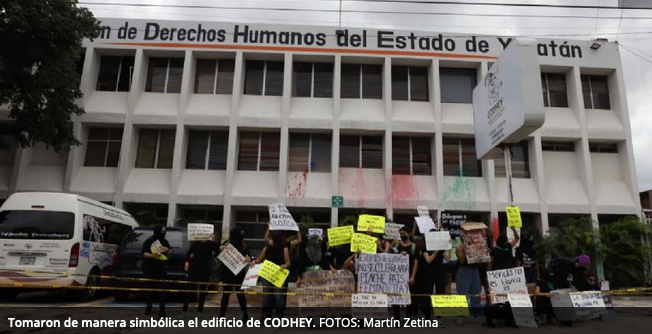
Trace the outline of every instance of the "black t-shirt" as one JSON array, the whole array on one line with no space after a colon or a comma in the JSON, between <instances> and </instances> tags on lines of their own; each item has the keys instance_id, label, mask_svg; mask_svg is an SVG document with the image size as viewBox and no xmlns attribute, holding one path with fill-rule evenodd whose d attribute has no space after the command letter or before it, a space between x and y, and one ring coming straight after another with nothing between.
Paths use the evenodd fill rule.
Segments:
<instances>
[{"instance_id":1,"label":"black t-shirt","mask_svg":"<svg viewBox=\"0 0 652 334\"><path fill-rule=\"evenodd\" d=\"M407 253L409 257L409 276L410 274L411 276L414 265L414 261L419 257L420 253L416 247L417 246L413 243L407 246L404 246L399 242L397 247L396 247L399 254L403 252Z\"/></svg>"},{"instance_id":2,"label":"black t-shirt","mask_svg":"<svg viewBox=\"0 0 652 334\"><path fill-rule=\"evenodd\" d=\"M492 264L492 270L501 270L515 267L515 262L514 258L512 254L512 248L511 244L506 244L508 245L497 246L492 249L491 254L493 259Z\"/></svg>"},{"instance_id":3,"label":"black t-shirt","mask_svg":"<svg viewBox=\"0 0 652 334\"><path fill-rule=\"evenodd\" d=\"M284 253L285 249L289 249L286 247L278 247L266 246L265 249L265 260L267 260L276 264L280 266L285 264L285 260Z\"/></svg>"},{"instance_id":4,"label":"black t-shirt","mask_svg":"<svg viewBox=\"0 0 652 334\"><path fill-rule=\"evenodd\" d=\"M341 246L337 246L331 247L331 254L333 258L334 268L337 269L342 269L346 260L352 255L352 253L348 244L347 245Z\"/></svg>"},{"instance_id":5,"label":"black t-shirt","mask_svg":"<svg viewBox=\"0 0 652 334\"><path fill-rule=\"evenodd\" d=\"M143 258L143 271L150 270L161 270L165 269L167 262L166 260L160 260L152 258ZM147 239L146 239L141 250L141 254L148 253L152 253L151 248L153 243L158 239L161 245L167 248L171 249L169 242L165 238L161 238L157 239L153 236Z\"/></svg>"},{"instance_id":6,"label":"black t-shirt","mask_svg":"<svg viewBox=\"0 0 652 334\"><path fill-rule=\"evenodd\" d=\"M193 269L206 268L210 268L212 260L215 255L219 250L217 243L213 241L208 241L204 242L193 242L191 246L186 255L188 261L192 256L192 265Z\"/></svg>"}]
</instances>

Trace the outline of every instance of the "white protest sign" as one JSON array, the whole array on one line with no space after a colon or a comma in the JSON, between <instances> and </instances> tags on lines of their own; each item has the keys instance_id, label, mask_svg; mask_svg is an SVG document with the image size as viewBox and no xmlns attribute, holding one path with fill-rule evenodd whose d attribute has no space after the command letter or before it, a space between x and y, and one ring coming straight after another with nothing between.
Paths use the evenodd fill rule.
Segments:
<instances>
[{"instance_id":1,"label":"white protest sign","mask_svg":"<svg viewBox=\"0 0 652 334\"><path fill-rule=\"evenodd\" d=\"M529 294L513 293L509 293L508 298L513 315L515 321L518 326L531 327L537 328L538 326L536 320L534 316L532 303Z\"/></svg>"},{"instance_id":2,"label":"white protest sign","mask_svg":"<svg viewBox=\"0 0 652 334\"><path fill-rule=\"evenodd\" d=\"M605 280L601 282L600 289L602 291L609 291L610 289L610 282Z\"/></svg>"},{"instance_id":3,"label":"white protest sign","mask_svg":"<svg viewBox=\"0 0 652 334\"><path fill-rule=\"evenodd\" d=\"M415 217L415 219L419 228L420 233L424 234L430 232L431 229L435 229L436 228L434 222L431 217L427 216L423 217Z\"/></svg>"},{"instance_id":4,"label":"white protest sign","mask_svg":"<svg viewBox=\"0 0 652 334\"><path fill-rule=\"evenodd\" d=\"M355 318L387 318L388 304L388 296L384 294L357 293L351 295L352 299L351 298L352 316Z\"/></svg>"},{"instance_id":5,"label":"white protest sign","mask_svg":"<svg viewBox=\"0 0 652 334\"><path fill-rule=\"evenodd\" d=\"M424 205L420 205L422 206L417 206L417 211L419 216L422 217L429 217L430 215L428 207Z\"/></svg>"},{"instance_id":6,"label":"white protest sign","mask_svg":"<svg viewBox=\"0 0 652 334\"><path fill-rule=\"evenodd\" d=\"M490 291L493 294L502 294L513 293L528 294L528 289L526 283L523 267L517 267L503 270L488 271L487 275ZM492 296L491 301L495 304L507 302L508 300L507 296Z\"/></svg>"},{"instance_id":7,"label":"white protest sign","mask_svg":"<svg viewBox=\"0 0 652 334\"><path fill-rule=\"evenodd\" d=\"M258 273L263 264L258 264L253 267L250 267L246 274L244 279L242 283L241 290L244 290L256 286L259 278L259 277Z\"/></svg>"},{"instance_id":8,"label":"white protest sign","mask_svg":"<svg viewBox=\"0 0 652 334\"><path fill-rule=\"evenodd\" d=\"M234 275L238 275L240 272L247 264L245 257L232 245L228 244L224 250L219 253L218 258Z\"/></svg>"},{"instance_id":9,"label":"white protest sign","mask_svg":"<svg viewBox=\"0 0 652 334\"><path fill-rule=\"evenodd\" d=\"M299 231L299 228L294 219L287 209L285 205L281 203L277 203L268 206L269 210L270 221L269 230L271 231L276 230L295 231Z\"/></svg>"},{"instance_id":10,"label":"white protest sign","mask_svg":"<svg viewBox=\"0 0 652 334\"><path fill-rule=\"evenodd\" d=\"M214 226L211 224L192 223L187 225L187 232L189 241L201 241L210 240L214 232Z\"/></svg>"},{"instance_id":11,"label":"white protest sign","mask_svg":"<svg viewBox=\"0 0 652 334\"><path fill-rule=\"evenodd\" d=\"M358 276L358 293L379 293L388 294L388 303L391 305L411 305L409 285L409 256L400 254L379 253L375 254L361 253L358 258L356 271Z\"/></svg>"},{"instance_id":12,"label":"white protest sign","mask_svg":"<svg viewBox=\"0 0 652 334\"><path fill-rule=\"evenodd\" d=\"M383 238L387 239L400 240L400 229L404 227L404 225L402 224L388 223L386 221L385 226L385 231L384 233L385 237Z\"/></svg>"},{"instance_id":13,"label":"white protest sign","mask_svg":"<svg viewBox=\"0 0 652 334\"><path fill-rule=\"evenodd\" d=\"M569 295L574 308L577 315L590 318L596 318L601 315L608 313L605 305L604 300L600 291L585 291L583 292L578 292L570 293Z\"/></svg>"},{"instance_id":14,"label":"white protest sign","mask_svg":"<svg viewBox=\"0 0 652 334\"><path fill-rule=\"evenodd\" d=\"M322 238L323 238L323 229L319 228L309 228L308 231L308 236L317 235Z\"/></svg>"},{"instance_id":15,"label":"white protest sign","mask_svg":"<svg viewBox=\"0 0 652 334\"><path fill-rule=\"evenodd\" d=\"M152 253L153 254L161 254L163 246L159 240L155 240L151 245L150 250Z\"/></svg>"},{"instance_id":16,"label":"white protest sign","mask_svg":"<svg viewBox=\"0 0 652 334\"><path fill-rule=\"evenodd\" d=\"M435 232L429 232L425 234L426 249L429 251L448 250L452 249L451 237L449 231L437 231Z\"/></svg>"}]
</instances>

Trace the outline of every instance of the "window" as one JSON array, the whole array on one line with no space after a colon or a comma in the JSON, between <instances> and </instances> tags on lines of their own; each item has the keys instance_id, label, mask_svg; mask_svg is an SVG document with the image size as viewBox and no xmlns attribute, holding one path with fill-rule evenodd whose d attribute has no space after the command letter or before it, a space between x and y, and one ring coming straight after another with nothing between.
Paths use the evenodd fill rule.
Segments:
<instances>
[{"instance_id":1,"label":"window","mask_svg":"<svg viewBox=\"0 0 652 334\"><path fill-rule=\"evenodd\" d=\"M481 160L477 160L476 156L474 139L443 138L443 153L444 175L449 176L482 177Z\"/></svg>"},{"instance_id":2,"label":"window","mask_svg":"<svg viewBox=\"0 0 652 334\"><path fill-rule=\"evenodd\" d=\"M167 225L168 211L168 205L160 203L124 203L123 206L125 211L129 212L141 227L142 226ZM169 236L172 231L168 230L166 237L173 247L176 247ZM138 232L144 232L142 229ZM145 239L149 237L148 235Z\"/></svg>"},{"instance_id":3,"label":"window","mask_svg":"<svg viewBox=\"0 0 652 334\"><path fill-rule=\"evenodd\" d=\"M140 129L136 161L136 168L147 168L168 169L172 168L173 155L176 130L149 129Z\"/></svg>"},{"instance_id":4,"label":"window","mask_svg":"<svg viewBox=\"0 0 652 334\"><path fill-rule=\"evenodd\" d=\"M189 131L188 148L186 159L186 168L191 169L216 170L226 170L226 164L228 144L228 132L224 131Z\"/></svg>"},{"instance_id":5,"label":"window","mask_svg":"<svg viewBox=\"0 0 652 334\"><path fill-rule=\"evenodd\" d=\"M181 89L181 85L184 62L184 58L150 58L148 68L147 78L145 92L171 93L180 93Z\"/></svg>"},{"instance_id":6,"label":"window","mask_svg":"<svg viewBox=\"0 0 652 334\"><path fill-rule=\"evenodd\" d=\"M244 94L251 95L278 96L282 95L283 89L284 63L281 61L247 61L246 64L245 81Z\"/></svg>"},{"instance_id":7,"label":"window","mask_svg":"<svg viewBox=\"0 0 652 334\"><path fill-rule=\"evenodd\" d=\"M382 65L342 64L341 83L341 97L344 98L382 99Z\"/></svg>"},{"instance_id":8,"label":"window","mask_svg":"<svg viewBox=\"0 0 652 334\"><path fill-rule=\"evenodd\" d=\"M290 133L289 156L289 171L297 171L301 172L307 170L311 172L331 172L331 134L318 134Z\"/></svg>"},{"instance_id":9,"label":"window","mask_svg":"<svg viewBox=\"0 0 652 334\"><path fill-rule=\"evenodd\" d=\"M96 88L96 90L101 91L126 92L130 90L135 57L131 56L101 56L100 61L100 66Z\"/></svg>"},{"instance_id":10,"label":"window","mask_svg":"<svg viewBox=\"0 0 652 334\"><path fill-rule=\"evenodd\" d=\"M122 136L123 132L123 128L103 128L93 127L89 129L84 166L91 167L117 167L119 162Z\"/></svg>"},{"instance_id":11,"label":"window","mask_svg":"<svg viewBox=\"0 0 652 334\"><path fill-rule=\"evenodd\" d=\"M379 169L383 167L383 136L355 136L343 135L340 139L340 167L361 168L372 168Z\"/></svg>"},{"instance_id":12,"label":"window","mask_svg":"<svg viewBox=\"0 0 652 334\"><path fill-rule=\"evenodd\" d=\"M545 151L567 152L574 152L575 148L574 147L574 143L572 142L542 142L542 150Z\"/></svg>"},{"instance_id":13,"label":"window","mask_svg":"<svg viewBox=\"0 0 652 334\"><path fill-rule=\"evenodd\" d=\"M201 94L232 94L234 74L235 60L233 59L197 59L195 79L194 93Z\"/></svg>"},{"instance_id":14,"label":"window","mask_svg":"<svg viewBox=\"0 0 652 334\"><path fill-rule=\"evenodd\" d=\"M585 109L610 109L610 102L607 76L581 75L582 90Z\"/></svg>"},{"instance_id":15,"label":"window","mask_svg":"<svg viewBox=\"0 0 652 334\"><path fill-rule=\"evenodd\" d=\"M511 153L512 176L515 178L530 178L529 164L528 141L525 140L513 145L510 149ZM504 157L504 153L502 153L494 160L495 166L495 176L500 177L506 177L506 173Z\"/></svg>"},{"instance_id":16,"label":"window","mask_svg":"<svg viewBox=\"0 0 652 334\"><path fill-rule=\"evenodd\" d=\"M240 135L240 147L238 159L238 170L261 171L279 171L280 140L280 133L252 132L242 132Z\"/></svg>"},{"instance_id":17,"label":"window","mask_svg":"<svg viewBox=\"0 0 652 334\"><path fill-rule=\"evenodd\" d=\"M179 218L175 223L176 226L186 227L190 223L198 223L213 224L215 233L219 235L221 233L222 225L223 210L221 206L195 205L179 205Z\"/></svg>"},{"instance_id":18,"label":"window","mask_svg":"<svg viewBox=\"0 0 652 334\"><path fill-rule=\"evenodd\" d=\"M618 153L618 149L616 144L614 143L589 143L589 151L595 153Z\"/></svg>"},{"instance_id":19,"label":"window","mask_svg":"<svg viewBox=\"0 0 652 334\"><path fill-rule=\"evenodd\" d=\"M415 101L429 101L428 80L428 67L400 66L392 66L392 100Z\"/></svg>"},{"instance_id":20,"label":"window","mask_svg":"<svg viewBox=\"0 0 652 334\"><path fill-rule=\"evenodd\" d=\"M456 68L440 68L441 103L472 103L472 94L477 82L477 78L476 69Z\"/></svg>"},{"instance_id":21,"label":"window","mask_svg":"<svg viewBox=\"0 0 652 334\"><path fill-rule=\"evenodd\" d=\"M83 235L83 240L86 241L101 242L115 245L119 245L127 234L132 230L131 226L119 223L105 219L85 214L83 217L84 224Z\"/></svg>"},{"instance_id":22,"label":"window","mask_svg":"<svg viewBox=\"0 0 652 334\"><path fill-rule=\"evenodd\" d=\"M265 210L255 211L237 211L235 215L236 226L243 228L245 235L245 240L250 250L259 251L265 246L264 239L268 227L269 219L269 214L266 208ZM254 256L258 254L251 254Z\"/></svg>"},{"instance_id":23,"label":"window","mask_svg":"<svg viewBox=\"0 0 652 334\"><path fill-rule=\"evenodd\" d=\"M431 138L425 137L393 137L392 144L392 170L394 175L432 175Z\"/></svg>"},{"instance_id":24,"label":"window","mask_svg":"<svg viewBox=\"0 0 652 334\"><path fill-rule=\"evenodd\" d=\"M564 74L551 73L541 73L542 86L543 92L544 103L545 107L568 107L567 93L566 80Z\"/></svg>"},{"instance_id":25,"label":"window","mask_svg":"<svg viewBox=\"0 0 652 334\"><path fill-rule=\"evenodd\" d=\"M297 97L331 98L333 94L333 63L319 63L295 62L293 66L293 83L292 96Z\"/></svg>"}]
</instances>

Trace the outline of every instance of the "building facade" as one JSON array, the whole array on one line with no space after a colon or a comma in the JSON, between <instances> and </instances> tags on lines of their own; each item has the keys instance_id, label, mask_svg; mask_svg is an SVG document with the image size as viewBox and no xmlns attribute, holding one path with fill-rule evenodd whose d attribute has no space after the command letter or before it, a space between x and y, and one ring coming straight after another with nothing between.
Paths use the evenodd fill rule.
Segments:
<instances>
[{"instance_id":1,"label":"building facade","mask_svg":"<svg viewBox=\"0 0 652 334\"><path fill-rule=\"evenodd\" d=\"M268 219L267 204L284 202L298 221L309 215L318 227L336 226L345 216L362 211L384 215L400 223L410 221L419 205L427 205L433 216L461 216L473 221L502 217L508 201L504 160L476 160L474 144L472 90L506 45L508 38L477 36L449 36L433 33L386 30L106 19L101 38L85 42L81 84L85 114L76 120L74 131L83 144L60 156L43 146L0 153L0 199L19 191L59 191L76 193L116 205L148 219L173 225L191 221L210 221L220 225L223 232L234 226L243 226L254 248L260 246ZM568 218L586 216L604 224L621 215L640 215L641 208L636 181L628 108L618 45L604 42L595 50L589 41L537 40L546 119L543 127L513 147L514 200L523 213L524 224L547 232ZM1 114L3 133L7 134L11 126L4 110ZM333 196L343 196L342 207L333 207Z\"/></svg>"}]
</instances>

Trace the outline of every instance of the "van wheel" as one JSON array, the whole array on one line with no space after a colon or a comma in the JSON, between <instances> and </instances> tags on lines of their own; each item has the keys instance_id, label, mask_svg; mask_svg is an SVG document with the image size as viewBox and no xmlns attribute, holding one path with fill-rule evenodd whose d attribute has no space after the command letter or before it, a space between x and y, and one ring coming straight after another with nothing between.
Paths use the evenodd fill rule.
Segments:
<instances>
[{"instance_id":1,"label":"van wheel","mask_svg":"<svg viewBox=\"0 0 652 334\"><path fill-rule=\"evenodd\" d=\"M119 291L114 291L114 297L115 301L120 302L125 302L129 300L130 293L131 292L127 291L117 290Z\"/></svg>"},{"instance_id":2,"label":"van wheel","mask_svg":"<svg viewBox=\"0 0 652 334\"><path fill-rule=\"evenodd\" d=\"M81 289L76 291L76 297L79 301L84 302L90 301L94 299L98 291L94 288L99 286L100 280L99 276L100 274L98 269L92 269L87 278L86 285L87 289Z\"/></svg>"},{"instance_id":3,"label":"van wheel","mask_svg":"<svg viewBox=\"0 0 652 334\"><path fill-rule=\"evenodd\" d=\"M0 301L8 302L12 301L16 298L19 293L19 291L14 289L2 289L4 290L0 290Z\"/></svg>"}]
</instances>

